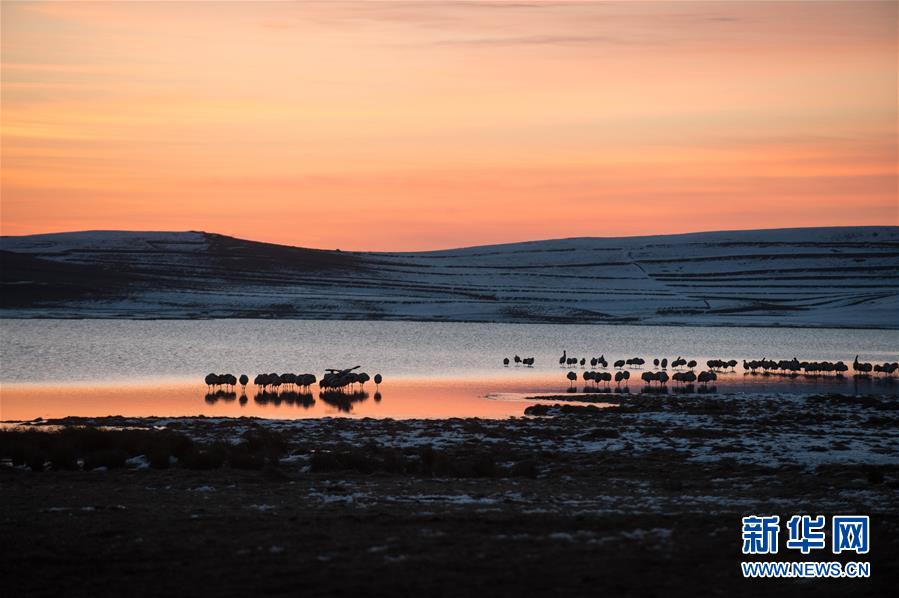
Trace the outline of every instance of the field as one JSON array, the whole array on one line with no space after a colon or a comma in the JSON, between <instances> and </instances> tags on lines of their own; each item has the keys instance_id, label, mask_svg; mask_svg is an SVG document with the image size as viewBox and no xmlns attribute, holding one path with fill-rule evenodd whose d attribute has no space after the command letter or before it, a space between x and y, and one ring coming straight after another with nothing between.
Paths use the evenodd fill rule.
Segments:
<instances>
[{"instance_id":1,"label":"field","mask_svg":"<svg viewBox=\"0 0 899 598\"><path fill-rule=\"evenodd\" d=\"M503 420L464 419L424 420L325 419L281 422L252 419L72 418L28 424L43 432L2 432L2 556L4 584L11 595L94 595L100 591L147 595L179 593L329 595L590 595L627 592L634 595L792 594L799 590L831 595L883 595L899 576L895 557L899 544L899 402L893 397L763 395L751 396L603 397L616 405L606 408L567 402L541 416ZM766 514L869 514L872 519L872 578L864 580L743 580L740 575L740 516ZM46 471L34 472L24 462L47 460ZM780 561L805 558L781 547ZM54 450L45 439L66 437ZM812 553L812 560L846 559Z\"/></svg>"},{"instance_id":2,"label":"field","mask_svg":"<svg viewBox=\"0 0 899 598\"><path fill-rule=\"evenodd\" d=\"M427 252L347 252L273 245L200 232L165 233L102 231L0 238L3 285L2 317L157 318L267 318L500 322L896 328L895 315L899 306L899 282L895 266L899 253L899 226L735 231L641 237L563 239Z\"/></svg>"}]
</instances>

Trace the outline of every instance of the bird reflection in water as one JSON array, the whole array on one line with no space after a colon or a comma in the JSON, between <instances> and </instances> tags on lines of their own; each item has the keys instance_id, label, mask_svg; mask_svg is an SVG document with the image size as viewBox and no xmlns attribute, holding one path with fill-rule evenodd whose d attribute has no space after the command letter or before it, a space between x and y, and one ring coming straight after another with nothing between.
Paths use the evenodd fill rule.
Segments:
<instances>
[{"instance_id":1,"label":"bird reflection in water","mask_svg":"<svg viewBox=\"0 0 899 598\"><path fill-rule=\"evenodd\" d=\"M643 387L641 392L645 394L659 394L666 395L670 392L667 386L655 386L647 385Z\"/></svg>"},{"instance_id":2,"label":"bird reflection in water","mask_svg":"<svg viewBox=\"0 0 899 598\"><path fill-rule=\"evenodd\" d=\"M351 412L354 404L367 400L370 396L367 392L359 391L346 392L338 390L324 390L319 392L319 398L328 404L336 408L341 412L347 413ZM380 393L376 393L375 400L380 402Z\"/></svg>"},{"instance_id":3,"label":"bird reflection in water","mask_svg":"<svg viewBox=\"0 0 899 598\"><path fill-rule=\"evenodd\" d=\"M566 391L567 393L576 394L605 394L629 392L626 386L624 387L614 387L608 386L604 387L592 386L585 386L580 390L576 387L569 387Z\"/></svg>"},{"instance_id":4,"label":"bird reflection in water","mask_svg":"<svg viewBox=\"0 0 899 598\"><path fill-rule=\"evenodd\" d=\"M696 391L696 387L692 384L688 384L681 386L674 386L672 389L675 394L694 394ZM704 387L700 387L701 390Z\"/></svg>"},{"instance_id":5,"label":"bird reflection in water","mask_svg":"<svg viewBox=\"0 0 899 598\"><path fill-rule=\"evenodd\" d=\"M613 392L612 387L608 386L604 387L590 386L585 386L583 389L583 393L588 394L609 394Z\"/></svg>"},{"instance_id":6,"label":"bird reflection in water","mask_svg":"<svg viewBox=\"0 0 899 598\"><path fill-rule=\"evenodd\" d=\"M221 389L213 392L206 393L205 398L205 403L212 405L219 401L231 402L237 399L237 394L234 392Z\"/></svg>"},{"instance_id":7,"label":"bird reflection in water","mask_svg":"<svg viewBox=\"0 0 899 598\"><path fill-rule=\"evenodd\" d=\"M254 394L253 399L256 404L278 406L285 405L300 406L307 410L315 405L315 400L311 393L302 393L294 391L284 391L280 392L265 391ZM204 397L205 402L210 405L214 405L220 401L227 402L238 400L241 406L245 406L249 400L246 393L242 393L238 399L237 393L224 390L217 390L217 391L206 393Z\"/></svg>"},{"instance_id":8,"label":"bird reflection in water","mask_svg":"<svg viewBox=\"0 0 899 598\"><path fill-rule=\"evenodd\" d=\"M315 400L311 393L307 393L290 390L280 391L281 392L269 391L264 391L257 393L254 397L254 402L261 405L272 405L277 407L283 404L294 406L299 406L308 409L315 405Z\"/></svg>"}]
</instances>

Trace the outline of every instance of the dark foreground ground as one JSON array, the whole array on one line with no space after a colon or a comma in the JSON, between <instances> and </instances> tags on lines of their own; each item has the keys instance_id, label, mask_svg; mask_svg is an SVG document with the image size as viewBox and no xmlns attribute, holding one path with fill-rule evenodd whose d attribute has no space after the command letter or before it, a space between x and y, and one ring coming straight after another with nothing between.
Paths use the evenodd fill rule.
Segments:
<instances>
[{"instance_id":1,"label":"dark foreground ground","mask_svg":"<svg viewBox=\"0 0 899 598\"><path fill-rule=\"evenodd\" d=\"M307 595L528 596L664 595L668 596L784 594L882 596L899 581L899 406L894 398L726 396L710 397L623 397L620 407L550 409L547 416L506 420L326 420L283 422L242 419L65 420L69 428L77 451L94 442L91 455L66 465L58 449L29 461L58 460L39 473L22 464L21 438L2 433L0 477L0 563L4 596ZM870 514L873 526L869 556L844 558L822 550L807 559L871 561L871 579L744 580L739 571L742 515L779 514L782 520L801 514ZM76 438L75 426L154 429L111 449L99 435L86 444ZM785 529L777 560L801 560L801 553L784 548Z\"/></svg>"}]
</instances>

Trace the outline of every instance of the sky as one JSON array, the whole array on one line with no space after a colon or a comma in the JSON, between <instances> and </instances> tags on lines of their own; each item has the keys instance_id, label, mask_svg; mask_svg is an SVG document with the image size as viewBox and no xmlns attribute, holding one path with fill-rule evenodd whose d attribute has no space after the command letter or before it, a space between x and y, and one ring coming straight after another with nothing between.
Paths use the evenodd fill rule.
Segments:
<instances>
[{"instance_id":1,"label":"sky","mask_svg":"<svg viewBox=\"0 0 899 598\"><path fill-rule=\"evenodd\" d=\"M201 230L290 245L357 250L419 250L561 237L657 234L710 230L837 225L897 225L897 2L850 1L643 2L390 0L294 2L1 2L0 233L7 235L92 229Z\"/></svg>"}]
</instances>

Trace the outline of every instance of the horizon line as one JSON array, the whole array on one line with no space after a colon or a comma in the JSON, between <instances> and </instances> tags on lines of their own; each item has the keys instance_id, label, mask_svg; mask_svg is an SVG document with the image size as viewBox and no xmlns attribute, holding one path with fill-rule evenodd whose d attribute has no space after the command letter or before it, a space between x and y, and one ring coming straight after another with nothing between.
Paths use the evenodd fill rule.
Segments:
<instances>
[{"instance_id":1,"label":"horizon line","mask_svg":"<svg viewBox=\"0 0 899 598\"><path fill-rule=\"evenodd\" d=\"M488 242L470 245L463 245L422 249L383 250L379 249L348 249L320 247L281 243L237 236L212 231L191 229L183 230L161 229L82 229L10 235L0 233L0 239L5 239L95 233L121 233L140 234L144 233L163 234L182 234L193 233L226 237L248 242L279 246L325 251L336 251L350 253L418 253L448 251L543 242L600 239L604 240L691 236L695 235L762 232L804 231L836 229L850 229L854 230L887 228L888 229L899 229L899 224L884 224L880 225L834 225L758 228L702 230L679 232L606 236L601 235L539 238L526 239L514 241Z\"/></svg>"}]
</instances>

